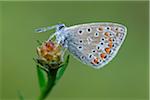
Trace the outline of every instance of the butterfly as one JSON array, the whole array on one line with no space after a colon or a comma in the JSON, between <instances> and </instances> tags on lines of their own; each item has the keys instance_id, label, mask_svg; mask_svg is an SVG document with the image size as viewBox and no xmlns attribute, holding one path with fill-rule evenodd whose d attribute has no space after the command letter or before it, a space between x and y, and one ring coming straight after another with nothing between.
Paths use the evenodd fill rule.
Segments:
<instances>
[{"instance_id":1,"label":"butterfly","mask_svg":"<svg viewBox=\"0 0 150 100\"><path fill-rule=\"evenodd\" d=\"M96 22L98 23L93 23L81 24L68 27L64 24L60 24L53 26L50 27L50 26L43 28L36 29L36 32L45 32L52 29L56 28L56 32L52 35L50 37L48 40L51 40L55 35L56 37L56 42L61 45L65 48L67 48L72 55L83 63L89 65L93 68L99 69L100 68L101 68L107 64L115 57L119 50L121 46L124 41L127 34L127 29L124 25L116 23L104 22Z\"/></svg>"}]
</instances>

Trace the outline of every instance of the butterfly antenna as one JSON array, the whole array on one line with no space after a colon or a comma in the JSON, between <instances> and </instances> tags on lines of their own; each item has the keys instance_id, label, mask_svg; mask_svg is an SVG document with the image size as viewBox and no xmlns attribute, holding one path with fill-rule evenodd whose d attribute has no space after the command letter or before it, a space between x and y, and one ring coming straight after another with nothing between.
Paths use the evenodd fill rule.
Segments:
<instances>
[{"instance_id":1,"label":"butterfly antenna","mask_svg":"<svg viewBox=\"0 0 150 100\"><path fill-rule=\"evenodd\" d=\"M38 33L46 32L53 29L57 28L57 25L53 25L55 26L42 27L42 28L35 29L35 32Z\"/></svg>"},{"instance_id":2,"label":"butterfly antenna","mask_svg":"<svg viewBox=\"0 0 150 100\"><path fill-rule=\"evenodd\" d=\"M35 29L36 34L37 33L41 33L46 32L53 29L57 29L58 25L54 25L54 26L43 27L41 28ZM51 40L56 34L55 33L51 35L47 41Z\"/></svg>"}]
</instances>

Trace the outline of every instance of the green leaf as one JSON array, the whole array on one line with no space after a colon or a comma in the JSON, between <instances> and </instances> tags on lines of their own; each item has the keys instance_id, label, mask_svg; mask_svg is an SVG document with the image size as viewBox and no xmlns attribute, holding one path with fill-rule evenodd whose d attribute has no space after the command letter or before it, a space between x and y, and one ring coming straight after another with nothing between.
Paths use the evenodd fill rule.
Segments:
<instances>
[{"instance_id":1,"label":"green leaf","mask_svg":"<svg viewBox=\"0 0 150 100\"><path fill-rule=\"evenodd\" d=\"M62 76L64 73L64 72L68 65L69 61L69 59L70 55L68 55L64 63L65 64L62 64L58 70L56 77L56 80L59 80Z\"/></svg>"},{"instance_id":2,"label":"green leaf","mask_svg":"<svg viewBox=\"0 0 150 100\"><path fill-rule=\"evenodd\" d=\"M46 72L42 69L41 68L39 64L37 64L37 71L39 84L41 92L42 93L45 88L46 84L46 75L43 73Z\"/></svg>"}]
</instances>

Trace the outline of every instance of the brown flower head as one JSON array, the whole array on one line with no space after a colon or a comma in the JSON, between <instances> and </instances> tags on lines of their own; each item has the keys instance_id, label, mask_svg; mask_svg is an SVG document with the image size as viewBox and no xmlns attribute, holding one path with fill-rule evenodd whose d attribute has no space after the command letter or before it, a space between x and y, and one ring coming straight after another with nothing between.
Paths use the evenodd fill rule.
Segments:
<instances>
[{"instance_id":1,"label":"brown flower head","mask_svg":"<svg viewBox=\"0 0 150 100\"><path fill-rule=\"evenodd\" d=\"M50 65L53 61L54 62L58 64L60 64L62 61L62 59L61 59L63 55L62 54L62 50L60 45L54 42L50 41L45 41L47 42L43 42L41 46L37 47L38 59L39 60L45 63Z\"/></svg>"}]
</instances>

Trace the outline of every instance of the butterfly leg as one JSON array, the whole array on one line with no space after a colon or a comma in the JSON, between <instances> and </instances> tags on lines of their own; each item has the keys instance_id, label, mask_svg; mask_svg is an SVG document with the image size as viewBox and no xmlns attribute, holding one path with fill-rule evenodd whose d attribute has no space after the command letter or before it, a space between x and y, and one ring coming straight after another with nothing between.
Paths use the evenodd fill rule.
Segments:
<instances>
[{"instance_id":1,"label":"butterfly leg","mask_svg":"<svg viewBox=\"0 0 150 100\"><path fill-rule=\"evenodd\" d=\"M53 40L51 39L57 34L54 33L48 38L48 42L49 40Z\"/></svg>"},{"instance_id":2,"label":"butterfly leg","mask_svg":"<svg viewBox=\"0 0 150 100\"><path fill-rule=\"evenodd\" d=\"M61 61L64 61L64 56L66 52L67 48L65 48L62 52Z\"/></svg>"},{"instance_id":3,"label":"butterfly leg","mask_svg":"<svg viewBox=\"0 0 150 100\"><path fill-rule=\"evenodd\" d=\"M35 30L36 33L41 33L46 32L53 29L57 29L58 26L56 25L52 26L44 27L36 29ZM53 34L49 37L48 41L52 39L56 34L55 33Z\"/></svg>"}]
</instances>

